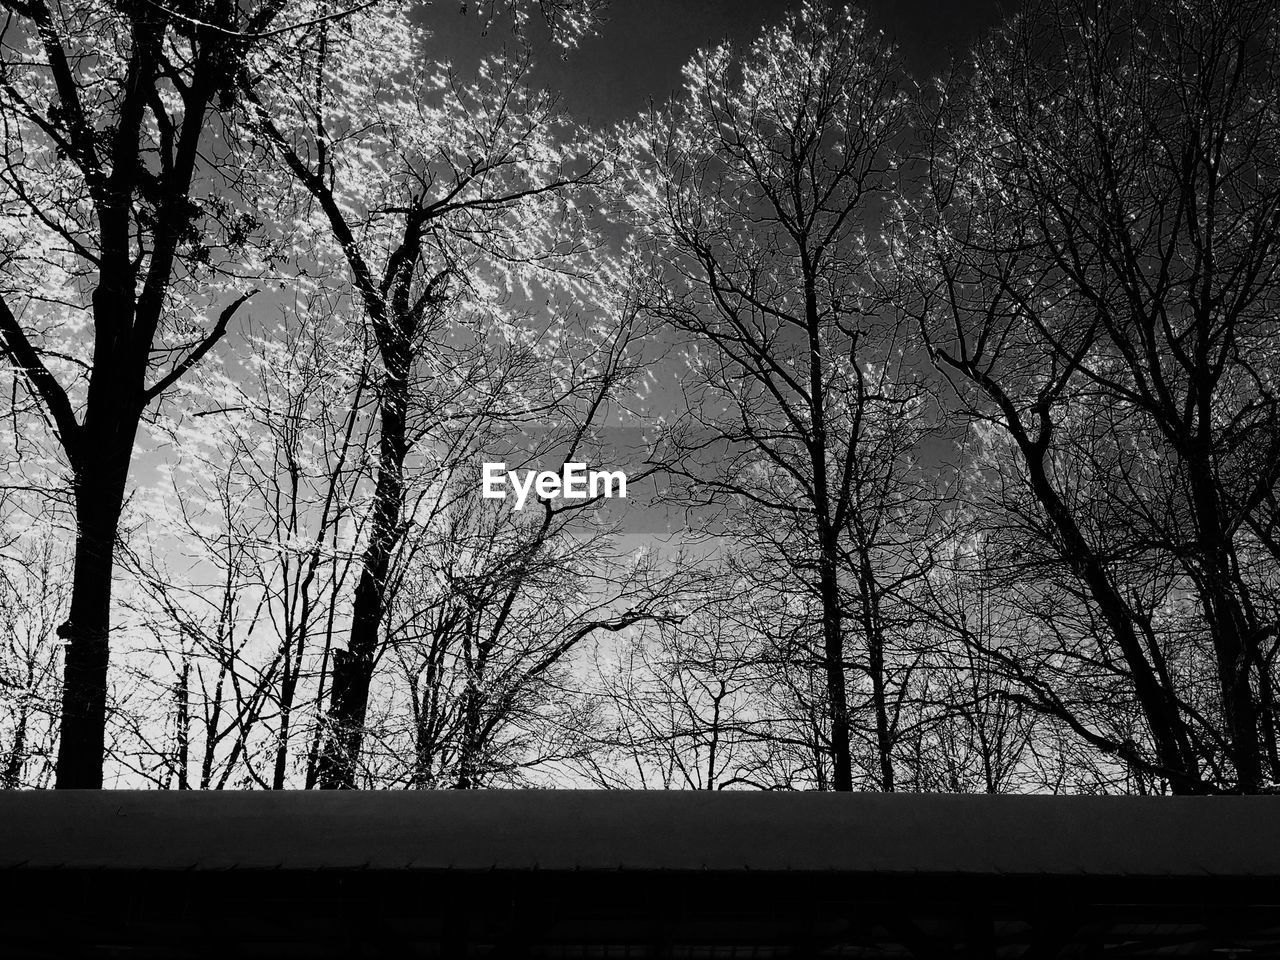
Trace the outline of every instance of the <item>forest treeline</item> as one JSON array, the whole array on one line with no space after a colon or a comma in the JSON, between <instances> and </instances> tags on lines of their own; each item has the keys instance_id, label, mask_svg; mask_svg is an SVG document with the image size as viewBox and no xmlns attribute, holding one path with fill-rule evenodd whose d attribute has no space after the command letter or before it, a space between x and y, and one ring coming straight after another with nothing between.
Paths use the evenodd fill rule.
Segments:
<instances>
[{"instance_id":1,"label":"forest treeline","mask_svg":"<svg viewBox=\"0 0 1280 960\"><path fill-rule=\"evenodd\" d=\"M540 85L533 34L568 55L609 16L600 0L491 0L466 15L508 35L476 65L455 68L428 26L439 12L406 0L60 0L7 0L0 32L0 431L0 783L7 787L408 788L527 786L1201 794L1270 792L1280 779L1276 686L1280 628L1280 13L1271 1L1029 0L937 77L916 76L862 10L809 0L744 43L701 49L671 99L616 125L584 125ZM613 467L620 431L644 437L623 513L591 501L542 500L522 510L480 496L482 462Z\"/></svg>"}]
</instances>

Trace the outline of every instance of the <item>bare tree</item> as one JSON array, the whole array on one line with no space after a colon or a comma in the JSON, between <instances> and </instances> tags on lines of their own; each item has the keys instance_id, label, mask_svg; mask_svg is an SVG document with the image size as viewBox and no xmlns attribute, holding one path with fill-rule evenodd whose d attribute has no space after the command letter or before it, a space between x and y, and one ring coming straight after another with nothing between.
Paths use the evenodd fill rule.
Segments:
<instances>
[{"instance_id":1,"label":"bare tree","mask_svg":"<svg viewBox=\"0 0 1280 960\"><path fill-rule=\"evenodd\" d=\"M245 248L257 225L248 207L237 203L237 183L247 173L235 150L234 89L251 51L282 35L282 3L240 4L222 0L202 6L199 20L160 3L47 2L8 2L0 45L0 112L6 129L0 175L6 237L4 287L0 294L0 352L23 374L25 387L37 399L70 469L77 533L69 615L60 631L66 646L57 786L99 788L102 778L113 563L134 446L143 414L215 346L252 290L241 276L253 270Z\"/></svg>"},{"instance_id":2,"label":"bare tree","mask_svg":"<svg viewBox=\"0 0 1280 960\"><path fill-rule=\"evenodd\" d=\"M1024 542L1008 545L1057 608L1041 636L1092 674L1091 696L1082 698L1054 671L1024 664L1022 695L1095 747L1181 794L1222 790L1252 793L1276 778L1274 529L1280 446L1280 418L1274 390L1280 190L1276 185L1276 11L1273 3L1079 5L1037 2L977 50L970 70L946 90L927 142L930 166L923 204L912 215L912 303L936 365L952 379L967 411L981 425L974 460L989 480L978 507ZM1133 736L1107 704L1137 702L1142 724Z\"/></svg>"},{"instance_id":3,"label":"bare tree","mask_svg":"<svg viewBox=\"0 0 1280 960\"><path fill-rule=\"evenodd\" d=\"M572 691L581 681L577 650L595 637L677 617L681 581L647 559L639 563L615 545L619 519L597 515L599 500L540 500L520 510L482 498L478 458L504 462L509 469L562 468L567 462L592 462L611 450L618 392L635 378L639 365L630 345L639 334L634 321L611 327L588 317L577 331L556 319L541 335L486 353L497 395L520 398L516 407L491 403L468 422L455 416L435 438L437 447L462 451L453 461L440 459L430 499L419 497L384 595L390 611L384 651L393 669L380 680L380 722L366 725L372 742L361 765L364 779L423 787L447 784L461 788L516 781L533 768L550 768L583 751L583 741L576 735L583 698ZM607 303L596 308L606 318L613 312ZM547 339L555 343L554 353L540 348ZM633 471L629 484L644 478Z\"/></svg>"},{"instance_id":4,"label":"bare tree","mask_svg":"<svg viewBox=\"0 0 1280 960\"><path fill-rule=\"evenodd\" d=\"M169 434L174 452L169 488L147 497L148 522L127 559L141 591L123 597L154 640L153 648L140 650L140 670L161 688L152 699L173 697L174 712L158 725L173 731L160 751L177 782L213 787L242 782L277 790L295 782L296 761L305 761L307 784L314 782L322 724L317 721L335 641L346 628L351 575L360 522L360 492L368 481L373 423L368 371L373 358L360 317L343 308L343 298L317 294L299 298L275 325L263 324L247 346L248 371L232 379L213 369L197 377L203 408L176 422Z\"/></svg>"},{"instance_id":5,"label":"bare tree","mask_svg":"<svg viewBox=\"0 0 1280 960\"><path fill-rule=\"evenodd\" d=\"M6 523L0 529L4 549L0 554L0 789L47 786L53 777L57 731L57 712L62 646L55 633L65 601L67 558L60 552L51 532L4 537ZM8 520L9 509L4 509L4 520ZM9 506L0 499L0 509Z\"/></svg>"},{"instance_id":6,"label":"bare tree","mask_svg":"<svg viewBox=\"0 0 1280 960\"><path fill-rule=\"evenodd\" d=\"M569 195L596 175L598 164L575 147L576 134L551 97L526 87L527 52L486 60L476 83L467 83L425 59L426 40L398 5L368 9L339 24L321 23L296 50L295 68L247 89L261 132L318 211L371 326L381 362L378 380L379 452L370 523L353 602L350 639L334 653L327 723L331 727L320 759L321 787L351 787L362 743L364 718L386 613L385 593L392 560L405 531L405 468L413 445L411 418L421 401L422 384L445 374L432 366L446 304L477 296L486 284L512 282L526 288L533 270L548 276L570 268L581 247Z\"/></svg>"},{"instance_id":7,"label":"bare tree","mask_svg":"<svg viewBox=\"0 0 1280 960\"><path fill-rule=\"evenodd\" d=\"M860 12L810 3L739 52L726 45L700 53L686 70L690 86L669 112L653 116L639 133L653 164L636 200L656 254L663 264L650 309L688 335L691 375L683 388L689 413L672 432L678 474L689 480L694 501L736 508L732 522L748 551L770 559L772 571L816 603L817 663L824 674L832 788L853 789L848 636L856 630L866 650L858 671L869 680L880 786L893 789L891 693L888 688L886 599L894 583L910 577L917 562L902 554L890 561L893 541L905 541L892 521L916 496L903 469L920 434L923 399L902 357L908 345L877 295L875 222L891 179L905 118L905 82L891 49Z\"/></svg>"}]
</instances>

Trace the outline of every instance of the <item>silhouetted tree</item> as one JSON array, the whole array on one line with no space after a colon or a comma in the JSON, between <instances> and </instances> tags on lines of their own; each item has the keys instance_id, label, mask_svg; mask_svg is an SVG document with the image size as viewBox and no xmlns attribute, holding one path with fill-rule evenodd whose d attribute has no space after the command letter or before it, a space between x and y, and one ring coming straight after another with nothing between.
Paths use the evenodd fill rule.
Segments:
<instances>
[{"instance_id":1,"label":"silhouetted tree","mask_svg":"<svg viewBox=\"0 0 1280 960\"><path fill-rule=\"evenodd\" d=\"M199 18L159 2L7 2L0 66L0 112L6 125L0 171L4 223L4 288L0 292L0 349L41 405L69 467L77 530L70 612L58 634L68 640L63 684L57 786L100 787L102 777L113 563L134 446L143 414L216 345L249 295L254 263L247 244L257 225L251 208L237 199L247 172L236 147L235 88L252 52L289 34L282 1L243 4L220 0L199 6Z\"/></svg>"},{"instance_id":2,"label":"silhouetted tree","mask_svg":"<svg viewBox=\"0 0 1280 960\"><path fill-rule=\"evenodd\" d=\"M869 679L879 783L892 790L892 709L887 679L886 587L907 574L902 556L887 560L898 512L913 495L903 470L920 432L923 400L904 362L900 331L878 302L873 268L878 240L875 223L891 180L906 113L904 78L889 46L858 11L811 2L741 50L725 45L699 53L686 69L687 88L670 110L653 116L636 135L652 163L635 201L661 269L649 309L687 335L689 372L682 390L689 411L670 433L694 500L741 507L730 523L748 552L773 559L765 581L787 578L802 607L813 601L817 651L803 658L822 667L829 731L830 787L853 789L848 676L853 660L849 639L856 630L866 651L857 669Z\"/></svg>"},{"instance_id":3,"label":"silhouetted tree","mask_svg":"<svg viewBox=\"0 0 1280 960\"><path fill-rule=\"evenodd\" d=\"M930 166L924 200L912 215L912 303L934 361L951 379L978 429L975 467L986 474L974 505L998 540L1004 527L1005 556L1039 583L1043 665L1024 663L1019 695L1100 749L1179 792L1256 791L1277 775L1275 716L1277 481L1280 477L1280 415L1276 395L1280 236L1275 5L1265 2L1078 5L1037 1L976 50L970 69L946 88L927 142ZM1115 697L1139 704L1142 727L1128 733ZM1072 681L1051 665L1061 656L1081 667Z\"/></svg>"}]
</instances>

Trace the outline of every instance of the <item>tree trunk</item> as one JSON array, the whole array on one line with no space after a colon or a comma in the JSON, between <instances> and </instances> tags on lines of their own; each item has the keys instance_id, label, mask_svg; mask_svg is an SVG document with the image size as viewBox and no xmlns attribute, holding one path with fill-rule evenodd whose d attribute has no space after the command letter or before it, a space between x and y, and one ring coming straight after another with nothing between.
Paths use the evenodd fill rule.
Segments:
<instances>
[{"instance_id":1,"label":"tree trunk","mask_svg":"<svg viewBox=\"0 0 1280 960\"><path fill-rule=\"evenodd\" d=\"M885 639L880 607L880 591L864 529L856 527L858 567L857 573L861 604L861 626L865 635L868 657L868 671L871 681L878 758L881 778L881 789L887 793L895 790L895 777L892 757L893 737L890 723L885 661Z\"/></svg>"},{"instance_id":2,"label":"tree trunk","mask_svg":"<svg viewBox=\"0 0 1280 960\"><path fill-rule=\"evenodd\" d=\"M480 729L481 725L481 686L486 665L486 647L477 640L475 656L471 654L471 637L474 631L477 635L480 627L474 619L468 618L464 643L464 661L468 674L462 709L462 728L458 756L458 775L454 789L476 789L479 785L479 763L482 746Z\"/></svg>"},{"instance_id":3,"label":"tree trunk","mask_svg":"<svg viewBox=\"0 0 1280 960\"><path fill-rule=\"evenodd\" d=\"M21 776L26 757L26 739L29 709L25 700L19 708L15 726L13 742L6 761L3 774L0 778L0 789L12 790L21 787Z\"/></svg>"},{"instance_id":4,"label":"tree trunk","mask_svg":"<svg viewBox=\"0 0 1280 960\"><path fill-rule=\"evenodd\" d=\"M443 620L435 630L431 646L429 650L425 675L421 680L419 698L416 710L415 743L415 758L413 778L413 788L424 788L431 783L439 749L441 689L440 680L449 633L453 628L453 617Z\"/></svg>"},{"instance_id":5,"label":"tree trunk","mask_svg":"<svg viewBox=\"0 0 1280 960\"><path fill-rule=\"evenodd\" d=\"M121 416L112 441L85 442L76 467L76 510L77 532L69 619L58 631L68 642L65 654L56 788L61 789L101 789L103 780L112 581L115 548L137 418ZM86 428L85 439L93 436Z\"/></svg>"},{"instance_id":6,"label":"tree trunk","mask_svg":"<svg viewBox=\"0 0 1280 960\"><path fill-rule=\"evenodd\" d=\"M825 525L820 531L820 591L823 615L824 656L831 727L831 751L833 766L832 789L839 791L853 790L849 718L844 661L844 645L837 570L836 534Z\"/></svg>"},{"instance_id":7,"label":"tree trunk","mask_svg":"<svg viewBox=\"0 0 1280 960\"><path fill-rule=\"evenodd\" d=\"M177 749L176 754L176 761L178 777L178 789L184 790L190 789L188 769L190 750L190 708L189 703L190 661L184 650L179 680L175 692Z\"/></svg>"},{"instance_id":8,"label":"tree trunk","mask_svg":"<svg viewBox=\"0 0 1280 960\"><path fill-rule=\"evenodd\" d=\"M305 638L299 630L296 649L291 639L287 639L282 657L283 671L280 699L280 715L271 784L272 790L284 790L288 771L288 758L293 704L297 685L297 671L294 664L295 655L305 642Z\"/></svg>"},{"instance_id":9,"label":"tree trunk","mask_svg":"<svg viewBox=\"0 0 1280 960\"><path fill-rule=\"evenodd\" d=\"M327 713L328 736L318 764L318 784L321 789L354 789L361 750L370 689L386 606L386 584L392 555L400 538L404 492L403 471L407 454L406 431L408 401L409 331L400 325L379 337L386 373L379 405L381 431L378 468L369 541L365 549L353 601L351 630L347 648L334 650L329 707Z\"/></svg>"},{"instance_id":10,"label":"tree trunk","mask_svg":"<svg viewBox=\"0 0 1280 960\"><path fill-rule=\"evenodd\" d=\"M1201 603L1212 634L1222 706L1228 737L1228 755L1236 773L1236 788L1240 793L1253 794L1260 791L1263 778L1262 750L1257 704L1250 679L1254 658L1247 646L1251 631L1232 586L1229 535L1224 531L1207 438L1197 438L1203 440L1188 470L1201 548ZM1212 416L1205 401L1201 414L1204 424Z\"/></svg>"},{"instance_id":11,"label":"tree trunk","mask_svg":"<svg viewBox=\"0 0 1280 960\"><path fill-rule=\"evenodd\" d=\"M813 499L818 541L819 590L823 622L824 660L831 727L830 743L833 766L832 788L837 791L852 791L852 768L841 599L838 576L839 556L838 531L832 517L828 472L825 397L825 368L816 283L816 268L805 242L800 242L799 251L804 279L805 313L809 363L809 413L813 432L810 453L813 470Z\"/></svg>"},{"instance_id":12,"label":"tree trunk","mask_svg":"<svg viewBox=\"0 0 1280 960\"><path fill-rule=\"evenodd\" d=\"M881 776L881 790L892 793L896 788L892 756L893 740L889 721L885 673L883 633L874 625L868 635L869 655L869 668L871 676L876 728L878 754Z\"/></svg>"},{"instance_id":13,"label":"tree trunk","mask_svg":"<svg viewBox=\"0 0 1280 960\"><path fill-rule=\"evenodd\" d=\"M1086 539L1050 481L1044 462L1044 453L1027 440L1014 413L1007 407L1004 412L1009 424L1018 424L1015 437L1023 453L1031 489L1063 541L1061 556L1084 583L1121 649L1131 682L1153 740L1161 775L1167 778L1175 794L1203 793L1203 787L1179 712L1174 692L1161 684L1146 656L1134 626L1130 610L1112 582L1105 566Z\"/></svg>"}]
</instances>

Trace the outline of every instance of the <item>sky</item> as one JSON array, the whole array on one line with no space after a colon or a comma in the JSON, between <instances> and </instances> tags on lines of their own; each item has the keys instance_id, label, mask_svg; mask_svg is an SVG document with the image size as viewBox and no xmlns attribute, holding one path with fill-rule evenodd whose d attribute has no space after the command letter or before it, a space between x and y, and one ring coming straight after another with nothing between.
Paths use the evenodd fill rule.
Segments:
<instances>
[{"instance_id":1,"label":"sky","mask_svg":"<svg viewBox=\"0 0 1280 960\"><path fill-rule=\"evenodd\" d=\"M632 117L655 101L662 101L681 88L683 68L697 50L726 40L749 44L765 25L779 21L789 10L800 8L802 0L609 0L602 25L567 54L550 42L548 31L536 13L531 19L532 52L535 60L532 83L557 92L566 111L581 122L598 129ZM972 43L1010 11L1016 0L861 0L873 23L898 45L908 70L919 83L945 70L952 57L963 57ZM434 0L424 19L432 34L431 54L449 62L465 77L482 56L514 41L509 20L497 22L485 33L473 0L463 9L462 0ZM680 399L677 369L661 370L648 398L648 415L658 414ZM628 503L624 527L632 536L665 531L673 519L663 511L636 510ZM633 467L628 455L610 467Z\"/></svg>"},{"instance_id":2,"label":"sky","mask_svg":"<svg viewBox=\"0 0 1280 960\"><path fill-rule=\"evenodd\" d=\"M533 83L558 92L565 109L578 120L598 128L633 117L653 101L662 101L680 89L682 68L697 50L726 40L748 44L765 25L779 21L789 9L797 9L803 0L608 0L604 22L574 50L566 53L551 43L545 26L536 14L530 20L535 64ZM1016 0L862 0L873 22L899 46L909 70L919 82L945 69L952 55L961 56L983 31L996 24ZM509 21L496 23L486 32L476 11L477 1L457 0L433 0L424 19L433 36L431 56L450 61L462 76L468 75L482 56L514 41ZM134 480L145 486L156 481L157 455L143 451L134 463ZM659 406L677 401L679 393L670 375L663 375L651 399ZM669 517L647 516L637 525L633 513L627 526L657 532L668 527Z\"/></svg>"},{"instance_id":3,"label":"sky","mask_svg":"<svg viewBox=\"0 0 1280 960\"><path fill-rule=\"evenodd\" d=\"M800 0L610 0L604 24L575 50L562 56L544 42L534 44L538 62L535 76L542 85L561 92L565 108L583 122L606 124L629 117L653 100L663 100L680 86L681 69L696 50L728 39L748 43L764 24L778 21L788 9L799 8ZM943 70L953 52L960 55L983 31L998 22L1013 2L1006 0L864 0L872 22L898 44L910 70L920 81ZM459 0L436 0L426 18L442 56L461 68L481 51L510 38L500 23L484 37L476 14L462 15Z\"/></svg>"}]
</instances>

